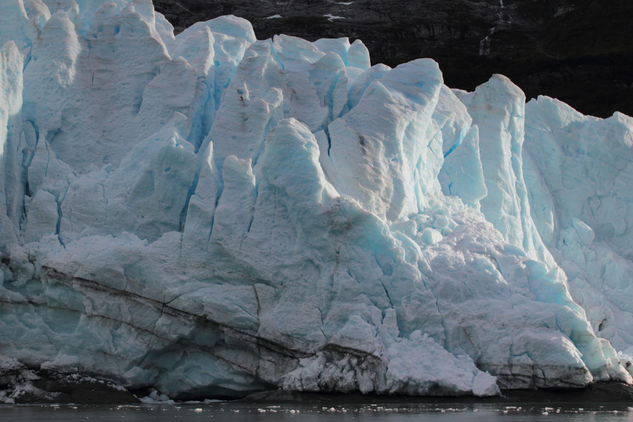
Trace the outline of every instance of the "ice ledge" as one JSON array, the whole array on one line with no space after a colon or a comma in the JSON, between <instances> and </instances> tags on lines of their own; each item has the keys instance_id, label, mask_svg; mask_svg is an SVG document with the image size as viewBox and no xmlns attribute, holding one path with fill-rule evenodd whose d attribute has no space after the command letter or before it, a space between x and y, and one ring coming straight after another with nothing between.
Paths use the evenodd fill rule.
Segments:
<instances>
[{"instance_id":1,"label":"ice ledge","mask_svg":"<svg viewBox=\"0 0 633 422\"><path fill-rule=\"evenodd\" d=\"M49 312L53 317L71 313L93 321L95 331L104 330L111 324L121 324L149 342L147 354L139 368L127 373L108 372L99 374L98 370L86 367L71 356L43 362L27 358L29 368L45 368L53 374L74 373L117 380L119 384L134 391L151 386L162 386L161 390L174 398L198 399L212 397L237 397L276 386L288 390L311 392L361 392L366 394L443 395L466 395L487 396L499 394L495 378L478 370L465 355L461 361L457 360L428 337L417 334L410 340L399 341L383 352L374 353L335 343L327 343L317 351L309 352L290 348L286 345L261 337L255 332L242 331L213 320L209 314L196 314L146 296L109 286L94 280L69 275L43 265L40 275L43 283L49 289L65 290L67 296L80 295L91 302L109 304L92 310L61 303L45 302L34 299L1 300L6 308L24 308L37 312ZM200 360L219 363L236 378L243 379L242 383L232 383L232 387L217 387L218 381L210 380L208 385L193 385L189 391L181 385L175 390L165 381L136 380L134 375L145 368L153 366L152 357L160 358L164 352L175 348L205 355ZM18 374L9 378L12 392L6 397L29 401L31 396L22 396L20 384L27 379ZM135 313L144 315L146 322L139 319L135 322L123 319L118 313L117 309L134 309ZM443 368L438 372L432 362L438 354L443 355ZM32 394L54 402L55 394L47 395L34 388ZM5 372L12 373L9 367L24 368L25 364L11 359L14 365L5 365ZM463 378L462 373L471 373L460 385L446 380ZM414 372L408 372L412 359L419 364ZM175 326L179 326L179 334L169 331ZM446 377L446 370L455 372L452 377ZM116 355L108 359L130 358ZM52 329L59 329L52 320Z\"/></svg>"}]
</instances>

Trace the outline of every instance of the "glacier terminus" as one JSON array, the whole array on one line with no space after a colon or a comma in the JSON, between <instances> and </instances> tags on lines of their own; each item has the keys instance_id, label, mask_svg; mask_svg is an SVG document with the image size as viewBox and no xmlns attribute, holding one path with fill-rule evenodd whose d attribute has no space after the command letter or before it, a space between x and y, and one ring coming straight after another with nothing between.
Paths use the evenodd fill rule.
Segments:
<instances>
[{"instance_id":1,"label":"glacier terminus","mask_svg":"<svg viewBox=\"0 0 633 422\"><path fill-rule=\"evenodd\" d=\"M237 397L268 389L418 395L498 395L503 388L581 388L599 381L633 382L633 118L617 112L607 120L584 115L548 96L530 100L507 77L495 75L471 93L446 87L436 61L422 58L393 68L372 62L361 40L323 39L314 42L283 35L258 41L249 22L230 15L195 24L178 35L149 0L8 0L0 2L0 386L0 402L15 402L31 394L55 401L55 391L43 391L36 382L42 372L104 380L122 388L178 399Z\"/></svg>"}]
</instances>

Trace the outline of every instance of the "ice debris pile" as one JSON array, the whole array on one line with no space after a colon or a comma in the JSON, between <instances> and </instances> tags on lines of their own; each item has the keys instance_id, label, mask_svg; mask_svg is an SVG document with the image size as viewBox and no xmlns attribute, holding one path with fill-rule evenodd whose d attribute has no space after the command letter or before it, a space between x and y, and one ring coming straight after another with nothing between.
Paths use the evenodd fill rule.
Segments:
<instances>
[{"instance_id":1,"label":"ice debris pile","mask_svg":"<svg viewBox=\"0 0 633 422\"><path fill-rule=\"evenodd\" d=\"M362 41L323 39L313 42L282 35L258 41L248 21L229 16L195 24L177 36L149 0L12 0L0 2L0 352L5 367L86 373L115 380L131 390L149 388L173 398L237 396L269 388L370 393L494 395L502 388L541 387L581 387L600 380L631 381L629 357L633 352L633 190L633 119L618 113L605 120L584 116L562 103L545 97L525 103L525 95L505 77L496 75L471 93L448 89L435 62L424 58L392 68L371 62ZM16 391L2 393L7 401L20 394Z\"/></svg>"}]
</instances>

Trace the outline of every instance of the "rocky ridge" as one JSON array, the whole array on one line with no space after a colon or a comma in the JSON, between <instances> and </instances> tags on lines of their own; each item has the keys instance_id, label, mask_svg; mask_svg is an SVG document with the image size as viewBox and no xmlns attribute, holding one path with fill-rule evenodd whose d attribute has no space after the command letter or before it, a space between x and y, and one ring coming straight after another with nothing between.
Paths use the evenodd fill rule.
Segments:
<instances>
[{"instance_id":1,"label":"rocky ridge","mask_svg":"<svg viewBox=\"0 0 633 422\"><path fill-rule=\"evenodd\" d=\"M542 94L561 99L585 114L608 117L616 110L633 116L633 28L628 22L633 13L633 3L626 0L604 2L593 0L459 0L447 2L440 0L406 0L386 1L366 0L313 2L308 0L265 0L254 2L250 0L154 0L155 8L164 14L179 32L195 22L227 14L233 14L251 20L258 38L263 39L282 33L313 40L325 37L347 37L361 40L367 45L374 63L382 62L392 66L421 57L430 57L439 62L448 86L470 90L488 80L493 73L505 74L524 90L528 99Z\"/></svg>"}]
</instances>

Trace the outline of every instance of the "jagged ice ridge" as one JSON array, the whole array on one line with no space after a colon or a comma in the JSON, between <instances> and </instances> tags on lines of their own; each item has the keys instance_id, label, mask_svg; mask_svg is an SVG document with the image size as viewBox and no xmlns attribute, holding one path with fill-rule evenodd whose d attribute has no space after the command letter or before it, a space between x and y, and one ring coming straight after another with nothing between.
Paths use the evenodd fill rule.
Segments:
<instances>
[{"instance_id":1,"label":"jagged ice ridge","mask_svg":"<svg viewBox=\"0 0 633 422\"><path fill-rule=\"evenodd\" d=\"M312 42L284 35L257 41L249 22L231 15L196 24L178 35L149 0L12 0L0 2L0 366L4 374L19 368L44 368L62 373L78 372L111 379L130 389L152 388L173 398L237 396L269 388L370 393L495 395L500 388L579 387L601 380L632 381L627 369L633 349L633 234L633 119L618 113L605 120L582 115L558 100L544 97L529 101L507 78L497 75L471 93L446 88L436 62L424 58L392 68L370 64L369 53L360 40L324 39ZM24 389L0 393L4 401L17 399Z\"/></svg>"}]
</instances>

